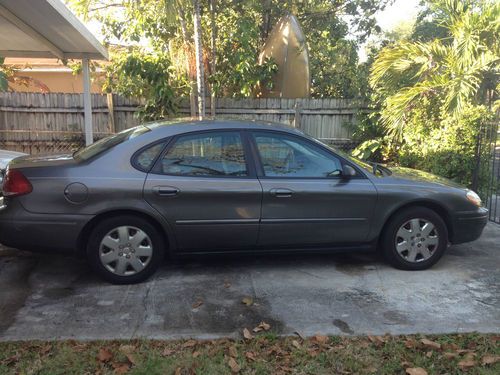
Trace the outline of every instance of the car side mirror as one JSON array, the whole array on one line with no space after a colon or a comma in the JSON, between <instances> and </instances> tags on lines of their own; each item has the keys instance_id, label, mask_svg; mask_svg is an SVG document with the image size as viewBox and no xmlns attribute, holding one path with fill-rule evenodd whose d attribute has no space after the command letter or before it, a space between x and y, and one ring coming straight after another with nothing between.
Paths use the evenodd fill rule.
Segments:
<instances>
[{"instance_id":1,"label":"car side mirror","mask_svg":"<svg viewBox=\"0 0 500 375\"><path fill-rule=\"evenodd\" d=\"M350 178L354 176L356 176L356 170L352 167L351 166L346 164L346 165L343 166L342 177L346 178Z\"/></svg>"}]
</instances>

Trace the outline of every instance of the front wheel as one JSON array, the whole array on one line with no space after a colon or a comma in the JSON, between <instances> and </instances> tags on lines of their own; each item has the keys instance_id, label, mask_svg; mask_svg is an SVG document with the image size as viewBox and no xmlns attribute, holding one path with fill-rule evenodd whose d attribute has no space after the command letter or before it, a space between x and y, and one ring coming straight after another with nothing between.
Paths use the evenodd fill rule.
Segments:
<instances>
[{"instance_id":1,"label":"front wheel","mask_svg":"<svg viewBox=\"0 0 500 375\"><path fill-rule=\"evenodd\" d=\"M448 244L448 233L446 225L443 220L435 211L422 207L411 207L396 214L389 222L384 230L381 243L383 253L386 259L396 268L408 270L421 270L429 268L437 262L442 256Z\"/></svg>"},{"instance_id":2,"label":"front wheel","mask_svg":"<svg viewBox=\"0 0 500 375\"><path fill-rule=\"evenodd\" d=\"M102 220L91 232L87 248L87 255L90 264L95 271L106 280L115 284L126 284L137 283L145 280L153 274L161 263L164 251L164 244L161 236L153 225L143 218L132 216L118 216Z\"/></svg>"}]
</instances>

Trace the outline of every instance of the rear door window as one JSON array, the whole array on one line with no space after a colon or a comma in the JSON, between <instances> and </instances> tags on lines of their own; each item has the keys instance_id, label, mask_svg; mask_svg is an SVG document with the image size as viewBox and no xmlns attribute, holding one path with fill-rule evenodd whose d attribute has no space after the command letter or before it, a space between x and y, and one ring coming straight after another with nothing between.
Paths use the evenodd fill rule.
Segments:
<instances>
[{"instance_id":1,"label":"rear door window","mask_svg":"<svg viewBox=\"0 0 500 375\"><path fill-rule=\"evenodd\" d=\"M172 146L163 157L160 164L160 172L164 174L187 176L207 176L230 177L242 177L248 175L247 167L243 145L240 133L231 131L217 132L207 132L181 136L177 138Z\"/></svg>"}]
</instances>

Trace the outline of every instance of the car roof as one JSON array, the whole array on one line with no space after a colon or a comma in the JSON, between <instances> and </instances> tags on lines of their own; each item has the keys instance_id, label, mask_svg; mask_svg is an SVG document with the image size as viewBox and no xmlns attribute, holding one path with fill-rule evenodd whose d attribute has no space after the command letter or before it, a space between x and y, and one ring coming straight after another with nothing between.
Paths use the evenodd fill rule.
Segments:
<instances>
[{"instance_id":1,"label":"car roof","mask_svg":"<svg viewBox=\"0 0 500 375\"><path fill-rule=\"evenodd\" d=\"M202 120L194 119L187 119L179 119L153 122L142 124L146 127L159 135L165 136L200 130L240 129L261 130L277 130L297 134L304 135L301 131L293 127L278 123L265 121L251 120L212 119L206 119Z\"/></svg>"}]
</instances>

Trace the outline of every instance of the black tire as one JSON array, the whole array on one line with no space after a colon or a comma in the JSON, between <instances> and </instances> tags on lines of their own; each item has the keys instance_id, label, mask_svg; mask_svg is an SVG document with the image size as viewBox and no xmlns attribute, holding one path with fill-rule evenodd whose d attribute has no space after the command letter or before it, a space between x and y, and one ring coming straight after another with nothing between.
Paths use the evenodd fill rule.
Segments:
<instances>
[{"instance_id":1,"label":"black tire","mask_svg":"<svg viewBox=\"0 0 500 375\"><path fill-rule=\"evenodd\" d=\"M382 252L386 260L396 268L406 270L422 270L427 269L434 265L443 256L448 244L448 232L447 227L442 217L433 210L423 207L409 207L398 212L389 220L384 229L380 244ZM421 259L414 261L409 261L397 251L396 242L402 240L397 234L401 227L406 223L413 219L423 219L433 224L438 236L437 241L437 245L432 246L431 255L427 260L421 255Z\"/></svg>"},{"instance_id":2,"label":"black tire","mask_svg":"<svg viewBox=\"0 0 500 375\"><path fill-rule=\"evenodd\" d=\"M164 250L165 246L163 238L156 228L149 221L137 216L129 215L125 215L107 218L98 223L91 232L89 238L87 245L87 258L90 265L96 273L100 275L105 280L114 284L132 284L141 282L149 278L157 269L162 262L164 255ZM130 265L127 265L128 272L136 272L128 275L120 275L116 274L105 266L101 260L101 241L111 232L118 227L132 227L144 232L147 236L148 245L152 248L152 254L146 258L147 262L143 269L137 273Z\"/></svg>"}]
</instances>

